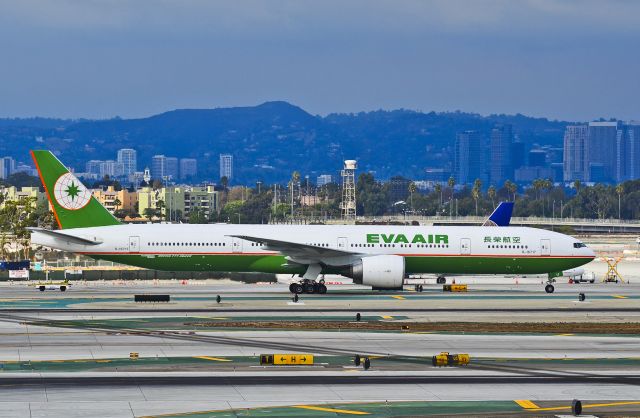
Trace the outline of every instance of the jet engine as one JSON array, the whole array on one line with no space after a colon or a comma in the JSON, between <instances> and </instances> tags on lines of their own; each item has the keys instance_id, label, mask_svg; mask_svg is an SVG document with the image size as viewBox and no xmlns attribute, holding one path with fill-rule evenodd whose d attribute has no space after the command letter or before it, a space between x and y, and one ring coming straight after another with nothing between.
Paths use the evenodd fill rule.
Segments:
<instances>
[{"instance_id":1,"label":"jet engine","mask_svg":"<svg viewBox=\"0 0 640 418\"><path fill-rule=\"evenodd\" d=\"M380 255L376 256L364 257L357 262L350 266L345 275L352 278L355 283L373 287L375 289L401 289L403 285L403 281L405 274L405 262L404 257L395 255Z\"/></svg>"}]
</instances>

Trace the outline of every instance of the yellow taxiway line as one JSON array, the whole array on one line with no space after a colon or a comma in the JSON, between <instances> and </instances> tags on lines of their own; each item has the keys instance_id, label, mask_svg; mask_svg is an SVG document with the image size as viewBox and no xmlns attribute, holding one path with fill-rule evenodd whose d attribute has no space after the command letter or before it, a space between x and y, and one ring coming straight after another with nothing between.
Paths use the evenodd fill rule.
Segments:
<instances>
[{"instance_id":1,"label":"yellow taxiway line","mask_svg":"<svg viewBox=\"0 0 640 418\"><path fill-rule=\"evenodd\" d=\"M361 411L351 410L338 409L315 406L303 405L293 406L293 408L305 409L318 411L344 414L355 415L368 415L371 413Z\"/></svg>"},{"instance_id":2,"label":"yellow taxiway line","mask_svg":"<svg viewBox=\"0 0 640 418\"><path fill-rule=\"evenodd\" d=\"M532 411L551 411L560 410L571 409L571 406L547 407L539 407L532 402L527 400L516 400L515 402L519 405L525 409ZM583 404L582 407L585 408L610 407L615 406L636 405L640 405L640 401L627 401L625 402L602 403L598 404ZM528 402L533 405L536 405L533 407L528 407L521 403L521 402L525 403Z\"/></svg>"},{"instance_id":3,"label":"yellow taxiway line","mask_svg":"<svg viewBox=\"0 0 640 418\"><path fill-rule=\"evenodd\" d=\"M613 298L621 299L625 299L629 298L627 296L619 295L612 295Z\"/></svg>"},{"instance_id":4,"label":"yellow taxiway line","mask_svg":"<svg viewBox=\"0 0 640 418\"><path fill-rule=\"evenodd\" d=\"M525 409L535 409L539 408L538 405L537 405L530 400L516 400L513 402L515 402L520 406Z\"/></svg>"},{"instance_id":5,"label":"yellow taxiway line","mask_svg":"<svg viewBox=\"0 0 640 418\"><path fill-rule=\"evenodd\" d=\"M395 296L391 296L392 298L400 300L405 300L405 297L398 295L393 295Z\"/></svg>"},{"instance_id":6,"label":"yellow taxiway line","mask_svg":"<svg viewBox=\"0 0 640 418\"><path fill-rule=\"evenodd\" d=\"M206 356L195 356L194 358L202 359L207 360L222 362L232 362L232 360L223 358Z\"/></svg>"}]
</instances>

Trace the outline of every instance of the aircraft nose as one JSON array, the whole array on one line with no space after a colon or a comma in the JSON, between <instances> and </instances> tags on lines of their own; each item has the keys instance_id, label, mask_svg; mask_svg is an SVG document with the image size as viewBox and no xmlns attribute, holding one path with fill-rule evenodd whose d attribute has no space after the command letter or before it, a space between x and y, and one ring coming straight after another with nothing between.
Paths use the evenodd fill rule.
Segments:
<instances>
[{"instance_id":1,"label":"aircraft nose","mask_svg":"<svg viewBox=\"0 0 640 418\"><path fill-rule=\"evenodd\" d=\"M592 249L588 247L586 248L588 256L592 258L593 260L596 256L595 251Z\"/></svg>"}]
</instances>

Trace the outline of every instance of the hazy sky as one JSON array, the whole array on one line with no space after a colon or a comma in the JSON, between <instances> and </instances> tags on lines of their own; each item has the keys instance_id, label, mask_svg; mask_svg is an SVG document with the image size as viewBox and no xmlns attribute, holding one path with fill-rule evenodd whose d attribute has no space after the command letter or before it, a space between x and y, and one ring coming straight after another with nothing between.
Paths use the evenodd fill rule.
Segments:
<instances>
[{"instance_id":1,"label":"hazy sky","mask_svg":"<svg viewBox=\"0 0 640 418\"><path fill-rule=\"evenodd\" d=\"M287 100L315 114L401 108L429 111L461 110L482 113L518 113L570 120L587 120L598 117L640 118L640 1L473 0L469 1L282 0L264 1L162 0L0 0L0 117L30 116L81 117L141 117L177 108L202 108L256 104L269 100Z\"/></svg>"}]
</instances>

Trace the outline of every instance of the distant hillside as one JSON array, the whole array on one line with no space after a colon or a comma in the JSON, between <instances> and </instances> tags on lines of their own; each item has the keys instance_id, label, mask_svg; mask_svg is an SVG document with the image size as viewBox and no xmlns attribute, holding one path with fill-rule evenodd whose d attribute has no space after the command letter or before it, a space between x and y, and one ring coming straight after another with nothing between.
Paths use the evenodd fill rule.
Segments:
<instances>
[{"instance_id":1,"label":"distant hillside","mask_svg":"<svg viewBox=\"0 0 640 418\"><path fill-rule=\"evenodd\" d=\"M456 132L475 128L488 134L495 123L512 123L516 134L525 142L561 146L565 122L515 115L493 115L485 117L475 114L458 112L444 113L426 113L404 110L365 112L354 114L332 114L325 117L314 116L287 102L268 102L257 106L228 108L176 110L142 119L116 119L80 122L45 119L0 119L0 155L11 155L21 161L28 161L28 149L44 148L53 150L66 163L82 172L85 162L92 159L114 159L118 148L129 147L137 148L140 168L150 164L151 156L156 154L197 158L202 177L218 181L218 154L232 153L235 159L236 181L246 183L257 181L286 181L294 169L313 177L322 173L334 174L341 169L343 159L358 159L360 170L375 171L377 177L384 178L399 174L420 180L426 167L450 167L453 162L453 146Z\"/></svg>"}]
</instances>

